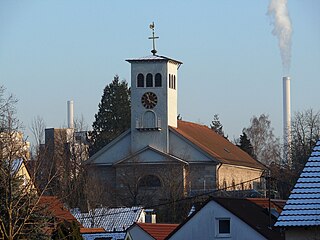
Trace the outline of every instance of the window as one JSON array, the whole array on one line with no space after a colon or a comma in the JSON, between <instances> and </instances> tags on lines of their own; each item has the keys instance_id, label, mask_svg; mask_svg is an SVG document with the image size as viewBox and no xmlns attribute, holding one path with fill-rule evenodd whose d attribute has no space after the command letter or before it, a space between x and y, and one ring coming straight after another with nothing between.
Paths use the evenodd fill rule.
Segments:
<instances>
[{"instance_id":1,"label":"window","mask_svg":"<svg viewBox=\"0 0 320 240\"><path fill-rule=\"evenodd\" d=\"M161 87L162 85L162 77L160 73L157 73L155 76L155 87Z\"/></svg>"},{"instance_id":2,"label":"window","mask_svg":"<svg viewBox=\"0 0 320 240\"><path fill-rule=\"evenodd\" d=\"M146 87L153 87L153 78L152 74L148 73L146 77Z\"/></svg>"},{"instance_id":3,"label":"window","mask_svg":"<svg viewBox=\"0 0 320 240\"><path fill-rule=\"evenodd\" d=\"M140 73L139 75L138 73L137 80L137 87L144 87L144 75Z\"/></svg>"},{"instance_id":4,"label":"window","mask_svg":"<svg viewBox=\"0 0 320 240\"><path fill-rule=\"evenodd\" d=\"M169 74L169 88L174 89L176 89L176 76L172 74Z\"/></svg>"},{"instance_id":5,"label":"window","mask_svg":"<svg viewBox=\"0 0 320 240\"><path fill-rule=\"evenodd\" d=\"M153 175L149 175L142 177L139 181L139 187L161 187L161 182L159 178L157 176Z\"/></svg>"},{"instance_id":6,"label":"window","mask_svg":"<svg viewBox=\"0 0 320 240\"><path fill-rule=\"evenodd\" d=\"M230 237L231 231L230 219L228 218L219 218L221 219L217 219L217 237Z\"/></svg>"}]
</instances>

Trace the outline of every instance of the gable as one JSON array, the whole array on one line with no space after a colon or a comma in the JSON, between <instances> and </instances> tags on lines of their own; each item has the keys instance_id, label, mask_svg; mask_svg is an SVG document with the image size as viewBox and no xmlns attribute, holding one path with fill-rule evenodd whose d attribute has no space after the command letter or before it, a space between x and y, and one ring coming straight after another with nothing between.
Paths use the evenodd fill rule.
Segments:
<instances>
[{"instance_id":1,"label":"gable","mask_svg":"<svg viewBox=\"0 0 320 240\"><path fill-rule=\"evenodd\" d=\"M95 154L88 159L85 163L85 164L106 165L111 165L118 161L124 158L130 154L131 140L131 134L130 130L128 130L122 134Z\"/></svg>"},{"instance_id":2,"label":"gable","mask_svg":"<svg viewBox=\"0 0 320 240\"><path fill-rule=\"evenodd\" d=\"M267 169L264 165L254 159L248 154L232 143L223 137L213 131L206 126L184 121L179 120L177 128L170 127L170 130L180 135L195 145L207 154L221 163L226 164L244 166L254 168L263 169Z\"/></svg>"},{"instance_id":3,"label":"gable","mask_svg":"<svg viewBox=\"0 0 320 240\"><path fill-rule=\"evenodd\" d=\"M240 239L254 240L261 239L267 239L244 222L239 218L223 207L214 201L210 201L199 211L190 216L189 220L173 232L167 239L173 240L184 239L222 239L218 237L218 223L219 219L230 219L230 232L231 236L237 237Z\"/></svg>"},{"instance_id":4,"label":"gable","mask_svg":"<svg viewBox=\"0 0 320 240\"><path fill-rule=\"evenodd\" d=\"M187 139L173 131L170 131L169 134L170 143L169 150L170 153L176 156L178 156L188 162L211 162L216 160L212 157L212 156L208 154L196 145L189 141Z\"/></svg>"},{"instance_id":5,"label":"gable","mask_svg":"<svg viewBox=\"0 0 320 240\"><path fill-rule=\"evenodd\" d=\"M127 157L115 163L116 164L122 164L141 163L150 164L154 163L161 164L172 162L177 162L186 164L187 162L177 157L163 152L153 148L149 146L146 147Z\"/></svg>"}]
</instances>

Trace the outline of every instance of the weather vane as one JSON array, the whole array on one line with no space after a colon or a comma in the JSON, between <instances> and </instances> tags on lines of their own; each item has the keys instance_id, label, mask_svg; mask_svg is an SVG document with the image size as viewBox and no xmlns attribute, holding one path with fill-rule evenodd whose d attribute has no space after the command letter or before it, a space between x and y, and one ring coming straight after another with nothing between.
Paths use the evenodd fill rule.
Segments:
<instances>
[{"instance_id":1,"label":"weather vane","mask_svg":"<svg viewBox=\"0 0 320 240\"><path fill-rule=\"evenodd\" d=\"M152 22L149 26L152 31L152 37L150 37L147 39L152 39L153 43L153 49L151 51L154 56L157 52L155 48L155 39L157 39L160 37L156 37L154 32L154 28L155 28L154 22Z\"/></svg>"}]
</instances>

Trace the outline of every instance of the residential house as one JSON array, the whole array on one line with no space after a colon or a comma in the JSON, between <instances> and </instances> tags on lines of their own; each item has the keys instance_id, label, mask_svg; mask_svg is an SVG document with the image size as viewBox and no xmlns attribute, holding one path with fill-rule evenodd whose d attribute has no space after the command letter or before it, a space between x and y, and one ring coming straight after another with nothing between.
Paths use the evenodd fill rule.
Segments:
<instances>
[{"instance_id":1,"label":"residential house","mask_svg":"<svg viewBox=\"0 0 320 240\"><path fill-rule=\"evenodd\" d=\"M135 223L128 229L126 233L125 240L163 240L179 225L177 224L164 224L156 223L158 224L150 223Z\"/></svg>"},{"instance_id":2,"label":"residential house","mask_svg":"<svg viewBox=\"0 0 320 240\"><path fill-rule=\"evenodd\" d=\"M285 240L304 240L320 239L320 140L319 140L313 150L297 182L292 190L288 200L275 226L285 228Z\"/></svg>"},{"instance_id":3,"label":"residential house","mask_svg":"<svg viewBox=\"0 0 320 240\"><path fill-rule=\"evenodd\" d=\"M255 200L230 198L219 198L215 197L210 200L203 206L199 210L194 212L181 224L172 232L169 235L166 239L168 240L185 239L183 240L194 239L202 240L207 239L229 239L233 240L240 239L253 240L268 239L279 240L284 239L284 236L279 229L272 227L276 221L276 216L266 208L255 203ZM271 208L276 208L273 204Z\"/></svg>"},{"instance_id":4,"label":"residential house","mask_svg":"<svg viewBox=\"0 0 320 240\"><path fill-rule=\"evenodd\" d=\"M105 231L104 233L98 232L93 233L91 232L82 235L87 239L91 239L95 237L100 237L104 236L113 237L113 239L124 239L125 233L128 228L135 223L146 223L144 222L155 223L156 221L156 216L152 209L144 209L141 207L130 207L108 208L96 208L84 213L81 212L76 209L72 210L72 213L83 226L88 229L93 228L101 228Z\"/></svg>"}]
</instances>

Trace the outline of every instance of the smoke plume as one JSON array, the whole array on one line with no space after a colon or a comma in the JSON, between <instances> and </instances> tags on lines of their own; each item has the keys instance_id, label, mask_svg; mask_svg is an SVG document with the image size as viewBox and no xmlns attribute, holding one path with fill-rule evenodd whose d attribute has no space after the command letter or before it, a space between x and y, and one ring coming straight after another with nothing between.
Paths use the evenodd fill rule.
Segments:
<instances>
[{"instance_id":1,"label":"smoke plume","mask_svg":"<svg viewBox=\"0 0 320 240\"><path fill-rule=\"evenodd\" d=\"M277 36L279 43L278 41L282 61L283 69L285 73L289 73L291 61L291 38L292 32L291 21L289 17L287 6L287 0L271 0L268 9L268 14L271 18L272 23L274 26L272 33L273 35Z\"/></svg>"}]
</instances>

